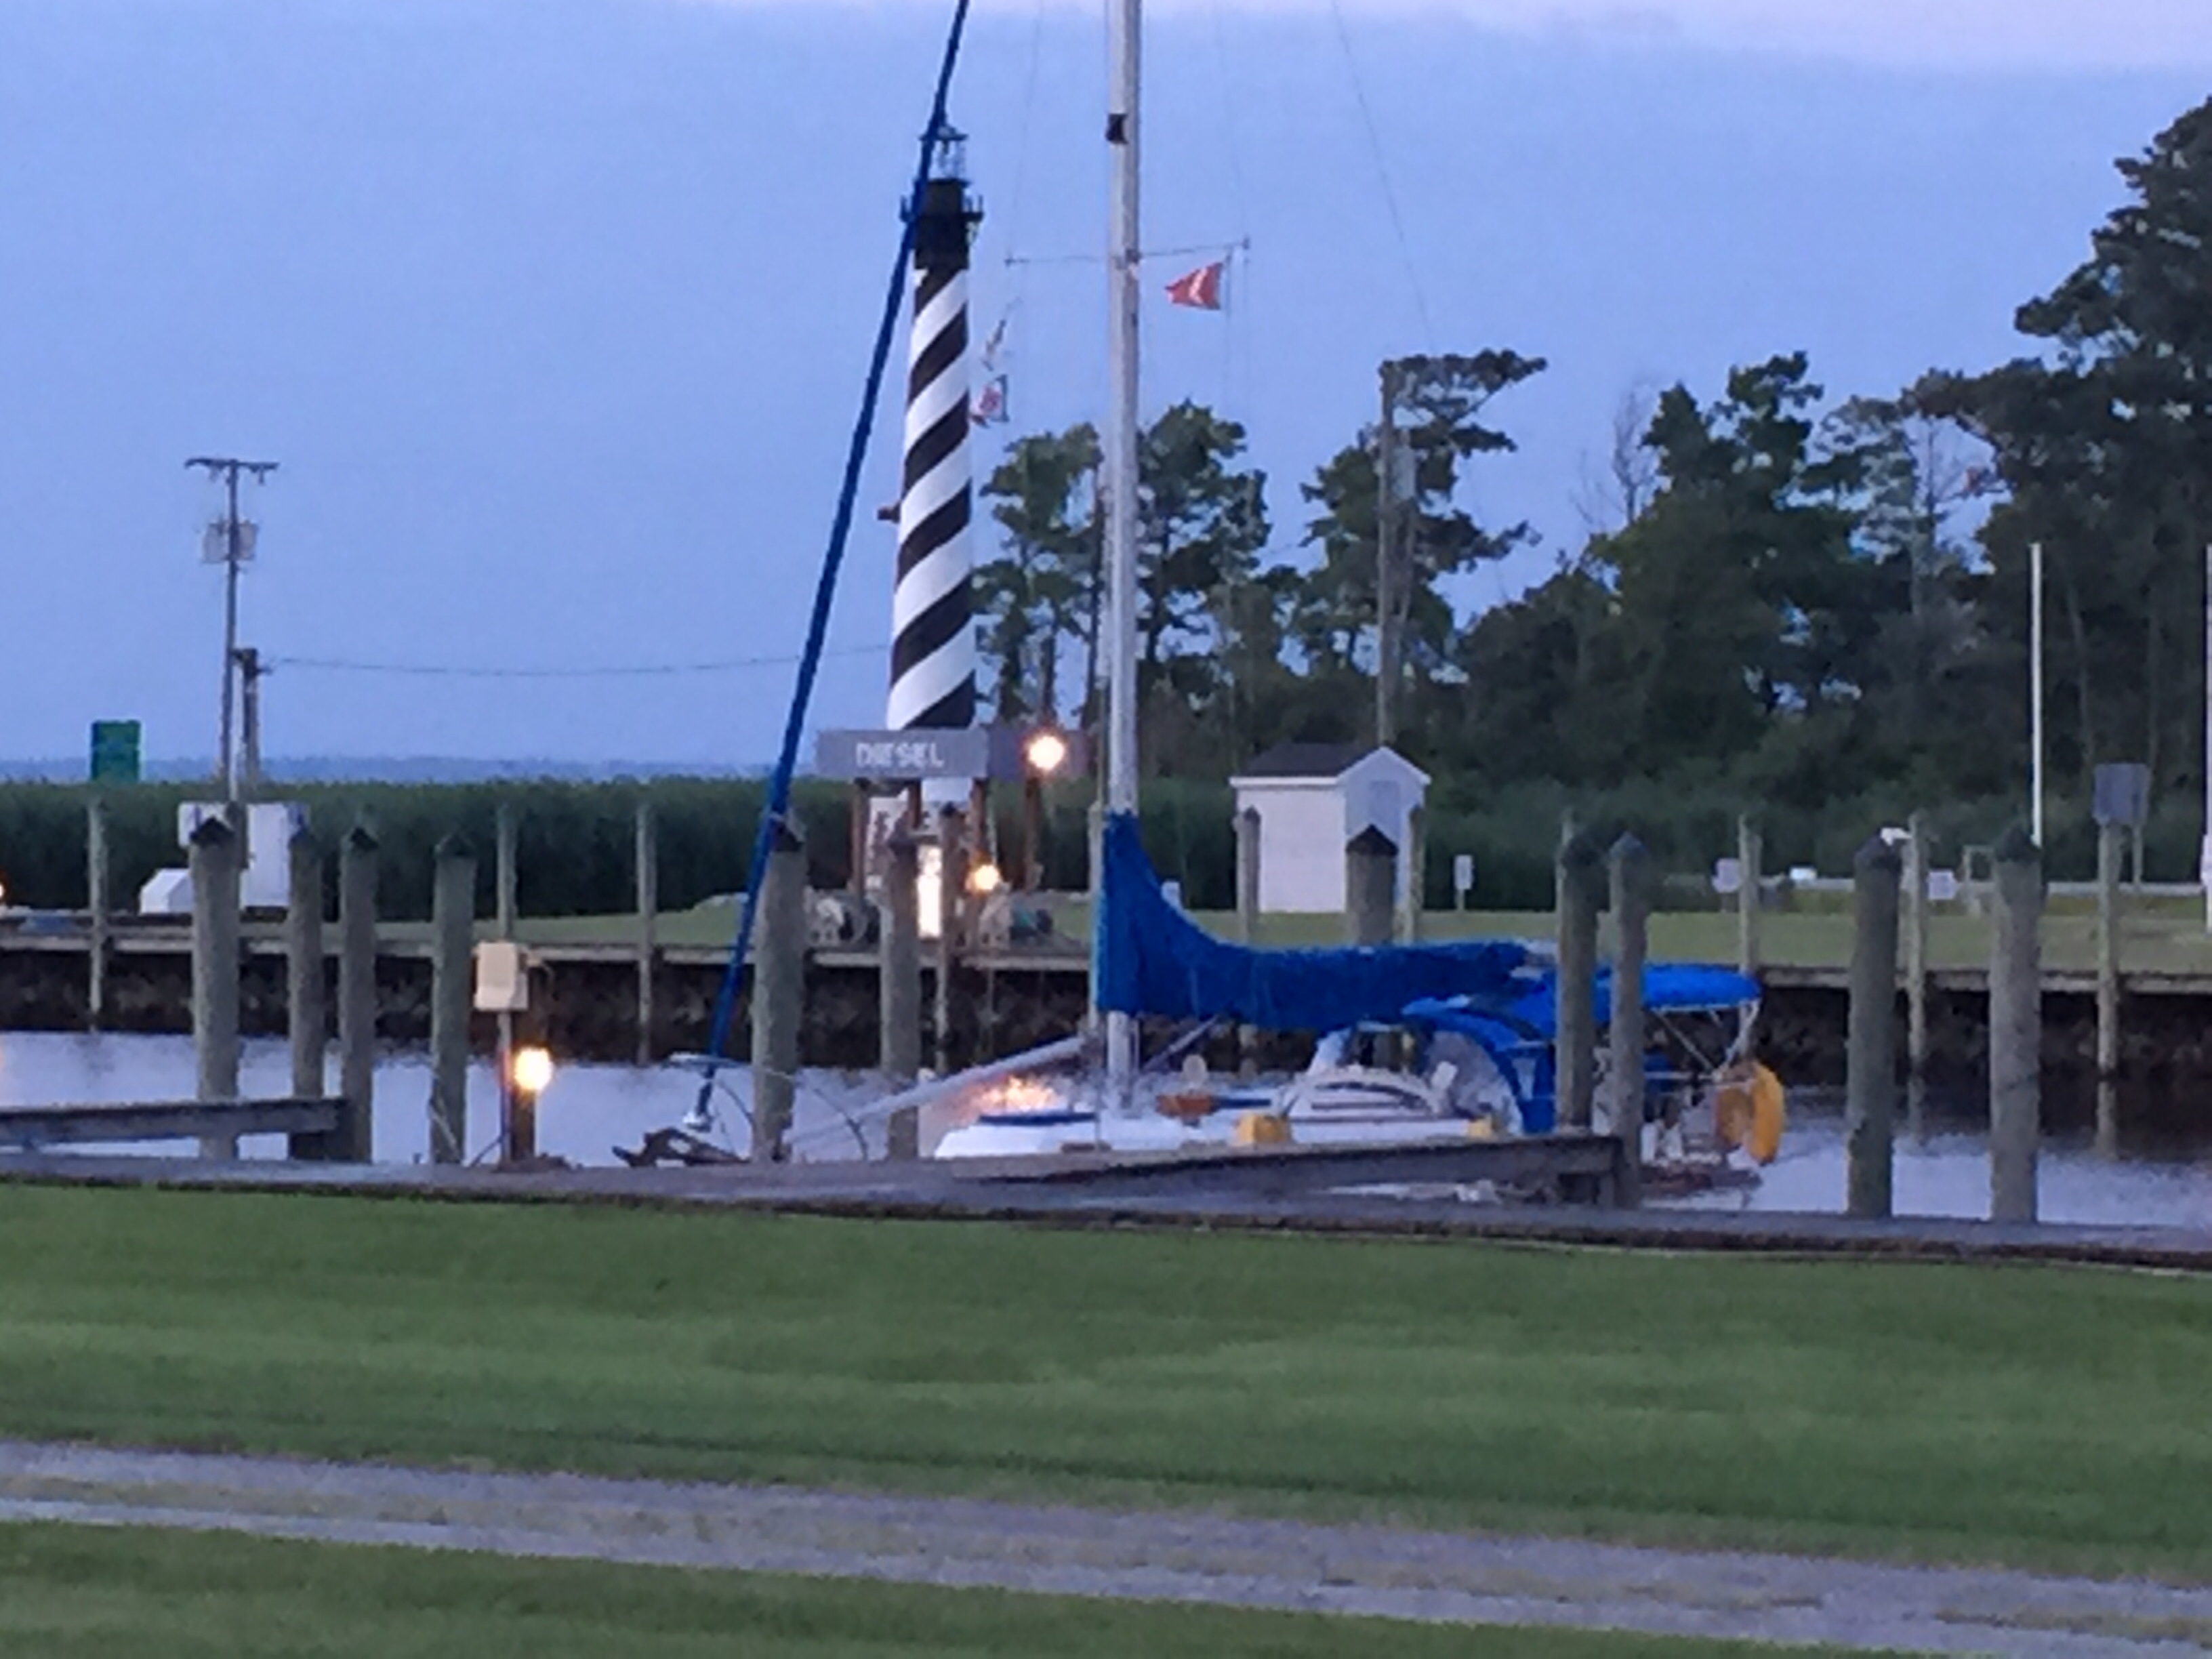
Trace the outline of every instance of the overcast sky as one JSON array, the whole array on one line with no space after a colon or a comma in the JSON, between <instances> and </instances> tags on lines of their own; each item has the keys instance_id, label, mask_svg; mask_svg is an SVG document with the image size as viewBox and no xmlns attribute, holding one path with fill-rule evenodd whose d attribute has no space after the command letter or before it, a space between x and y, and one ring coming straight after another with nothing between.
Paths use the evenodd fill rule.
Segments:
<instances>
[{"instance_id":1,"label":"overcast sky","mask_svg":"<svg viewBox=\"0 0 2212 1659\"><path fill-rule=\"evenodd\" d=\"M222 449L283 462L255 504L264 542L245 593L246 639L279 660L267 717L273 751L760 763L773 750L790 670L571 682L343 672L296 659L431 667L679 665L788 655L802 630L942 21L927 0L773 6L727 0L7 0L0 39L0 525L12 539L1 597L0 756L76 754L93 718L142 717L155 755L204 756L213 748L221 588L194 549L210 501L185 479L185 456ZM2207 31L2182 31L2195 1L1680 0L1630 8L1557 0L1346 0L1350 52L1320 0L1166 0L1149 38L1147 406L1196 397L1245 422L1270 482L1278 547L1295 556L1305 515L1295 486L1366 418L1378 359L1408 350L1513 346L1554 366L1495 408L1523 449L1481 465L1470 499L1490 520L1532 519L1547 544L1467 597L1492 604L1578 542L1576 485L1626 387L1680 378L1709 394L1731 364L1803 347L1836 392L1888 392L1932 364L1975 368L2013 353L2012 309L2065 274L2118 195L2112 164L2206 94ZM1095 417L1103 396L1102 51L1095 5L989 0L954 99L988 213L976 252L977 331L1007 322L1017 431ZM881 719L891 547L869 511L858 528L818 714L829 724ZM1223 245L1252 246L1226 317L1169 311L1155 288ZM870 472L870 509L895 487L895 413Z\"/></svg>"}]
</instances>

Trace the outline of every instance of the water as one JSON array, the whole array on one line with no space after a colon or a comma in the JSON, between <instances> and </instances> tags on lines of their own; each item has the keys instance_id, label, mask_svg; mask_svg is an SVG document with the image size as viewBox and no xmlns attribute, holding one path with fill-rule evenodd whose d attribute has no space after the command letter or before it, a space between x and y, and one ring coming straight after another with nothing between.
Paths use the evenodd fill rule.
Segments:
<instances>
[{"instance_id":1,"label":"water","mask_svg":"<svg viewBox=\"0 0 2212 1659\"><path fill-rule=\"evenodd\" d=\"M195 1092L197 1073L191 1040L185 1036L0 1033L0 1106L190 1099ZM696 1074L678 1069L574 1064L562 1066L538 1104L538 1151L578 1164L611 1165L616 1145L635 1147L647 1131L676 1124L693 1107L699 1088ZM802 1075L789 1145L795 1158L847 1158L883 1152L883 1125L865 1116L866 1104L884 1093L880 1082L866 1075L811 1071ZM372 1133L373 1156L379 1164L402 1164L428 1161L430 1068L424 1052L393 1051L379 1064ZM498 1090L495 1069L483 1062L470 1070L467 1145L472 1159L494 1155L498 1138ZM240 1091L248 1097L283 1097L291 1092L289 1052L282 1041L246 1042L241 1060ZM721 1127L711 1139L732 1150L744 1149L751 1084L748 1068L734 1065L720 1073L714 1106ZM176 1155L196 1152L196 1142L173 1141L75 1150ZM245 1158L283 1158L286 1140L280 1135L248 1137L240 1149ZM858 1139L847 1115L861 1127Z\"/></svg>"},{"instance_id":2,"label":"water","mask_svg":"<svg viewBox=\"0 0 2212 1659\"><path fill-rule=\"evenodd\" d=\"M2041 1167L2041 1212L2045 1221L2094 1225L2150 1225L2212 1231L2212 1147L2160 1140L2124 1159L2101 1158L2087 1134L2066 1133L2046 1139ZM0 1105L190 1098L196 1078L191 1042L185 1037L0 1033ZM647 1131L677 1123L696 1099L697 1078L686 1071L577 1064L562 1066L538 1105L539 1150L580 1164L612 1164L614 1146L635 1146ZM1782 1156L1756 1189L1670 1201L1688 1208L1834 1213L1843 1209L1846 1166L1840 1103L1832 1093L1808 1091L1792 1097L1792 1121ZM1900 1126L1893 1179L1898 1214L1969 1218L1987 1215L1989 1192L1985 1143L1955 1102L1918 1144ZM867 1106L884 1092L880 1079L869 1074L812 1071L803 1074L790 1149L797 1159L843 1159L882 1153L883 1124ZM394 1051L379 1066L372 1146L379 1164L405 1164L427 1159L429 1071L426 1054ZM496 1146L498 1093L491 1066L477 1065L469 1079L469 1146L472 1155L487 1158ZM289 1057L281 1042L247 1042L240 1077L247 1095L281 1096L289 1091ZM751 1080L744 1066L725 1071L715 1097L721 1145L742 1151ZM240 1148L247 1158L283 1158L283 1137L252 1137ZM955 1120L951 1109L923 1114L922 1140L927 1147ZM191 1143L171 1142L102 1151L190 1154Z\"/></svg>"},{"instance_id":3,"label":"water","mask_svg":"<svg viewBox=\"0 0 2212 1659\"><path fill-rule=\"evenodd\" d=\"M2087 1225L2136 1225L2212 1231L2212 1152L2109 1159L2097 1153L2092 1136L2046 1138L2039 1165L2039 1215L2046 1222ZM1792 1119L1781 1156L1753 1190L1668 1200L1668 1206L1707 1210L1841 1213L1845 1203L1847 1163L1841 1109L1820 1101L1802 1105L1792 1099ZM1917 1143L1900 1124L1893 1169L1893 1210L1900 1216L1981 1218L1989 1214L1990 1171L1984 1136L1953 1122Z\"/></svg>"}]
</instances>

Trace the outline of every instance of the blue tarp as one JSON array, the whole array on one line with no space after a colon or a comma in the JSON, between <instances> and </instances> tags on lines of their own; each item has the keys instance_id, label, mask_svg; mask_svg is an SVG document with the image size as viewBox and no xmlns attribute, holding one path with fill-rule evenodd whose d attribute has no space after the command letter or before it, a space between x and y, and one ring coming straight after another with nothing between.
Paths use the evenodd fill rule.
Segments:
<instances>
[{"instance_id":1,"label":"blue tarp","mask_svg":"<svg viewBox=\"0 0 2212 1659\"><path fill-rule=\"evenodd\" d=\"M1410 1003L1427 999L1513 997L1516 972L1528 957L1518 944L1493 943L1332 950L1261 951L1228 944L1211 937L1168 901L1143 849L1133 816L1110 815L1104 827L1101 914L1096 920L1094 949L1098 1005L1107 1012L1182 1020L1230 1019L1264 1030L1320 1032L1371 1021L1395 1021Z\"/></svg>"},{"instance_id":2,"label":"blue tarp","mask_svg":"<svg viewBox=\"0 0 2212 1659\"><path fill-rule=\"evenodd\" d=\"M1557 1031L1557 976L1549 970L1521 975L1521 983L1506 997L1425 999L1407 1005L1403 1011L1409 1020L1449 1027L1459 1020L1481 1019L1517 1030L1527 1037L1550 1041ZM1646 1013L1733 1009L1759 1002L1762 993L1758 981L1727 969L1702 964L1647 965L1643 979ZM1595 976L1594 1004L1596 1025L1602 1030L1611 1021L1612 970L1601 967Z\"/></svg>"}]
</instances>

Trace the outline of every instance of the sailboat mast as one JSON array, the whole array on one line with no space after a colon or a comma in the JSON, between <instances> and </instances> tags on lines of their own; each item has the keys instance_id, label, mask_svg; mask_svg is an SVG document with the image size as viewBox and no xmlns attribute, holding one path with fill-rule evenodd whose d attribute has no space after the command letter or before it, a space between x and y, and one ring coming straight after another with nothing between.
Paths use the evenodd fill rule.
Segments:
<instances>
[{"instance_id":1,"label":"sailboat mast","mask_svg":"<svg viewBox=\"0 0 2212 1659\"><path fill-rule=\"evenodd\" d=\"M1137 641L1140 224L1139 209L1141 0L1109 0L1109 98L1106 134L1113 162L1109 258L1110 410L1105 438L1108 705L1108 811L1115 814L1134 814L1139 795ZM1130 1015L1109 1014L1107 1020L1108 1071L1115 1101L1127 1107L1137 1066L1136 1029Z\"/></svg>"}]
</instances>

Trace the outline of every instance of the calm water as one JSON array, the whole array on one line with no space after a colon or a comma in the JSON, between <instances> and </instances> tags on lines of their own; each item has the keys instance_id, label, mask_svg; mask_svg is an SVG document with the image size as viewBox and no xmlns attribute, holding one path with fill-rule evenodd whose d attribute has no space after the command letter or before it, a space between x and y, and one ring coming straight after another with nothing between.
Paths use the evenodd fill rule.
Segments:
<instances>
[{"instance_id":1,"label":"calm water","mask_svg":"<svg viewBox=\"0 0 2212 1659\"><path fill-rule=\"evenodd\" d=\"M0 1105L189 1099L196 1088L196 1066L189 1037L0 1033ZM562 1066L538 1105L538 1150L580 1164L612 1164L614 1146L636 1146L645 1132L678 1123L698 1097L696 1074L676 1070L575 1065ZM427 1054L398 1052L379 1066L372 1134L374 1159L381 1164L412 1164L428 1159L430 1073ZM853 1111L882 1092L866 1077L811 1072L803 1079L791 1143L794 1156L810 1158L857 1157L861 1149L841 1110ZM489 1063L472 1066L469 1085L468 1144L471 1157L490 1158L498 1139L498 1097L495 1072ZM241 1067L241 1091L249 1097L276 1097L290 1093L289 1055L281 1040L245 1043ZM740 1065L722 1072L714 1101L723 1128L714 1139L743 1150L751 1080ZM283 1157L283 1136L247 1138L240 1150L244 1157ZM167 1142L94 1151L190 1152L192 1142ZM881 1151L881 1127L866 1125L872 1152Z\"/></svg>"},{"instance_id":2,"label":"calm water","mask_svg":"<svg viewBox=\"0 0 2212 1659\"><path fill-rule=\"evenodd\" d=\"M2045 1220L2091 1224L2144 1224L2212 1230L2212 1148L2161 1147L2154 1153L2116 1160L2100 1158L2087 1137L2070 1134L2045 1141L2040 1202ZM185 1037L0 1034L0 1105L189 1098L195 1074L190 1041ZM611 1164L615 1145L635 1146L647 1131L676 1123L696 1098L697 1078L680 1070L578 1065L562 1067L539 1104L539 1148L578 1164ZM1796 1099L1784 1155L1755 1191L1684 1201L1699 1207L1836 1212L1843 1206L1845 1168L1839 1100L1816 1093ZM1954 1103L1923 1144L1900 1133L1895 1170L1896 1207L1899 1214L1972 1218L1987 1214L1988 1175L1984 1145ZM872 1076L812 1071L803 1078L792 1150L801 1159L839 1159L881 1152L881 1128L863 1110L883 1090ZM427 1158L429 1074L426 1055L395 1053L379 1068L374 1150L379 1163L406 1164ZM491 1067L478 1065L470 1077L469 1142L472 1154L489 1155L496 1143L497 1097ZM246 1044L241 1078L247 1094L279 1095L289 1091L289 1060L281 1042ZM725 1072L716 1104L724 1144L743 1148L750 1079L743 1066ZM247 1140L246 1157L283 1157L281 1136ZM190 1152L188 1142L112 1150ZM948 1125L924 1119L925 1145ZM864 1126L857 1139L847 1114Z\"/></svg>"}]
</instances>

